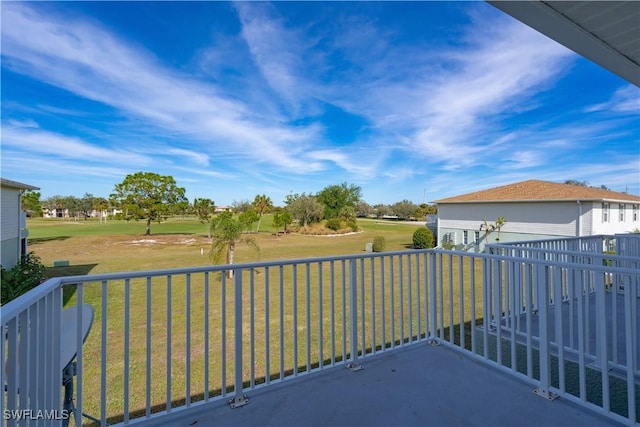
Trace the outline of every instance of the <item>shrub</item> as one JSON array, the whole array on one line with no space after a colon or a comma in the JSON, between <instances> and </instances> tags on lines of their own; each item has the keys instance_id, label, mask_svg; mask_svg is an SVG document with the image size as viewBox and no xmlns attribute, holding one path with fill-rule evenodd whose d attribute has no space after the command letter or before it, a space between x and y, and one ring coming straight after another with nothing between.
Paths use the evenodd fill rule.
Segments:
<instances>
[{"instance_id":1,"label":"shrub","mask_svg":"<svg viewBox=\"0 0 640 427\"><path fill-rule=\"evenodd\" d=\"M373 252L382 252L385 250L386 246L386 241L385 237L381 236L375 236L373 240Z\"/></svg>"},{"instance_id":2,"label":"shrub","mask_svg":"<svg viewBox=\"0 0 640 427\"><path fill-rule=\"evenodd\" d=\"M434 247L434 238L433 234L429 228L425 227L420 227L414 232L413 237L413 245L415 249L426 249Z\"/></svg>"},{"instance_id":3,"label":"shrub","mask_svg":"<svg viewBox=\"0 0 640 427\"><path fill-rule=\"evenodd\" d=\"M326 227L330 229L335 231L339 231L341 228L341 222L339 219L335 218L331 218L326 221Z\"/></svg>"},{"instance_id":4,"label":"shrub","mask_svg":"<svg viewBox=\"0 0 640 427\"><path fill-rule=\"evenodd\" d=\"M358 231L358 227L356 219L351 219L347 222L347 226L354 232Z\"/></svg>"},{"instance_id":5,"label":"shrub","mask_svg":"<svg viewBox=\"0 0 640 427\"><path fill-rule=\"evenodd\" d=\"M1 283L0 296L0 304L3 305L23 294L40 284L45 280L44 272L45 268L41 261L34 253L30 252L22 257L19 263L9 270L1 269L0 278Z\"/></svg>"}]
</instances>

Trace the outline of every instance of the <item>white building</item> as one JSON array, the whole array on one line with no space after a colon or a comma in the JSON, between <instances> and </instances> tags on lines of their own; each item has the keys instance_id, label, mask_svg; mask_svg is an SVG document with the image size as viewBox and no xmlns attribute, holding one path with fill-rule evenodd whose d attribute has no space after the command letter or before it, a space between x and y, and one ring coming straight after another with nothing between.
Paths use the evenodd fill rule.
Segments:
<instances>
[{"instance_id":1,"label":"white building","mask_svg":"<svg viewBox=\"0 0 640 427\"><path fill-rule=\"evenodd\" d=\"M0 198L0 223L1 227L0 232L0 238L1 242L0 251L0 261L2 268L9 269L18 263L22 255L27 254L27 240L28 232L26 228L26 213L22 210L21 201L22 194L27 190L36 190L40 188L29 185L9 180L4 178L0 178L1 195Z\"/></svg>"},{"instance_id":2,"label":"white building","mask_svg":"<svg viewBox=\"0 0 640 427\"><path fill-rule=\"evenodd\" d=\"M531 240L559 237L625 233L640 229L640 196L589 187L563 184L537 180L531 180L438 200L438 245L442 247L448 241L458 250L481 251L487 239L485 221L491 228L499 217L504 217L506 221L499 231L495 229L488 234L488 243Z\"/></svg>"}]
</instances>

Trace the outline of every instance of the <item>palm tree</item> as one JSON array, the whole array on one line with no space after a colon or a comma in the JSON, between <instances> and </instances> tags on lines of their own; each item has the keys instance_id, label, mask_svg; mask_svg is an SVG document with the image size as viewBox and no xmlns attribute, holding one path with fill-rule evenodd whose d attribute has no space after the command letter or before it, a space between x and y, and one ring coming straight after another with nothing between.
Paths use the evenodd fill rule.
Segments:
<instances>
[{"instance_id":1,"label":"palm tree","mask_svg":"<svg viewBox=\"0 0 640 427\"><path fill-rule=\"evenodd\" d=\"M488 243L488 237L491 232L495 230L496 226L495 224L489 224L484 218L483 221L483 225L482 223L479 230L481 231L485 230L485 244Z\"/></svg>"},{"instance_id":2,"label":"palm tree","mask_svg":"<svg viewBox=\"0 0 640 427\"><path fill-rule=\"evenodd\" d=\"M500 240L500 233L502 228L507 221L504 216L499 216L496 220L495 225L495 229L496 229L498 233L498 238L497 236L496 242L499 242Z\"/></svg>"},{"instance_id":3,"label":"palm tree","mask_svg":"<svg viewBox=\"0 0 640 427\"><path fill-rule=\"evenodd\" d=\"M273 204L270 198L263 194L261 195L257 195L252 203L259 218L258 223L256 228L256 232L258 232L261 224L261 219L264 214L270 212L273 207Z\"/></svg>"},{"instance_id":4,"label":"palm tree","mask_svg":"<svg viewBox=\"0 0 640 427\"><path fill-rule=\"evenodd\" d=\"M243 243L253 247L259 251L259 248L253 238L249 236L243 236L243 232L247 225L233 218L232 212L223 212L214 217L211 223L212 244L210 254L213 263L218 263L226 256L226 263L230 265L233 264L236 244ZM228 270L227 277L232 279L233 275L233 270Z\"/></svg>"}]
</instances>

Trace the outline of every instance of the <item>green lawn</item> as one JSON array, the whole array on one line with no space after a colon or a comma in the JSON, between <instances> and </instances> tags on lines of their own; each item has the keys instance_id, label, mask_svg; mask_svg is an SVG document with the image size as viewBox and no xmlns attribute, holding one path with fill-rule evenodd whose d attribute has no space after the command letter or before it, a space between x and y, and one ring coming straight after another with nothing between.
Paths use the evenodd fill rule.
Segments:
<instances>
[{"instance_id":1,"label":"green lawn","mask_svg":"<svg viewBox=\"0 0 640 427\"><path fill-rule=\"evenodd\" d=\"M145 221L132 221L110 220L100 223L95 217L84 220L63 219L29 218L27 224L29 232L29 239L32 243L53 238L92 236L131 235L142 235L145 231ZM207 234L207 226L194 217L186 217L184 218L170 218L160 223L154 222L151 226L152 234Z\"/></svg>"},{"instance_id":2,"label":"green lawn","mask_svg":"<svg viewBox=\"0 0 640 427\"><path fill-rule=\"evenodd\" d=\"M161 223L152 223L151 236L144 236L145 225L143 221L110 221L101 224L95 219L83 220L76 222L63 219L29 219L27 226L29 230L29 250L35 252L49 268L55 260L69 260L71 268L49 269L49 276L88 273L97 273L197 266L211 264L208 254L211 242L207 238L207 226L194 218L172 218ZM370 220L359 220L360 233L349 235L333 237L277 233L272 224L272 215L267 215L263 218L260 233L253 234L261 251L240 245L236 252L236 263L263 260L288 259L362 253L366 244L378 235L386 238L387 250L403 250L411 247L413 233L418 225Z\"/></svg>"}]
</instances>

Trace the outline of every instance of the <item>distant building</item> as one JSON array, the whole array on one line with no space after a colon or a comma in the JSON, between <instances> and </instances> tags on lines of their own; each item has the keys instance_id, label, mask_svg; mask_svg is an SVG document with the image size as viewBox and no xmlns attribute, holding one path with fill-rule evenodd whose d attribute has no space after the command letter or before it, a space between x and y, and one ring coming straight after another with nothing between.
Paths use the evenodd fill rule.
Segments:
<instances>
[{"instance_id":1,"label":"distant building","mask_svg":"<svg viewBox=\"0 0 640 427\"><path fill-rule=\"evenodd\" d=\"M40 188L29 185L9 180L4 178L0 178L0 185L1 189L0 200L0 223L1 227L0 232L0 238L1 242L0 251L0 263L2 268L9 269L16 265L22 256L26 254L28 250L27 245L26 212L22 211L21 198L22 194L28 190L37 190Z\"/></svg>"},{"instance_id":2,"label":"distant building","mask_svg":"<svg viewBox=\"0 0 640 427\"><path fill-rule=\"evenodd\" d=\"M51 209L47 208L43 208L43 217L46 218L67 218L69 217L69 213L68 209L55 208Z\"/></svg>"},{"instance_id":3,"label":"distant building","mask_svg":"<svg viewBox=\"0 0 640 427\"><path fill-rule=\"evenodd\" d=\"M548 238L623 233L627 233L640 228L640 196L589 187L555 183L537 180L530 180L438 200L438 224L437 228L438 246L442 247L446 241L459 250L472 251L482 251L485 244L485 231L480 229L485 220L490 224L495 224L497 217L504 217L507 221L498 234L497 230L491 232L488 236L489 243L495 243L498 238L502 242L544 239Z\"/></svg>"}]
</instances>

